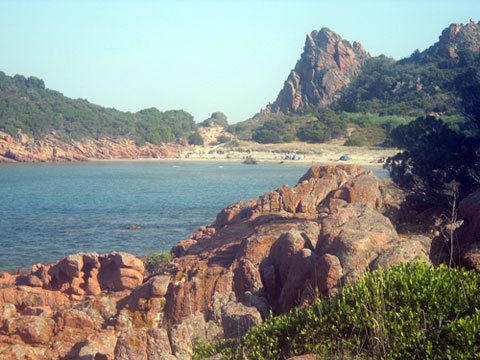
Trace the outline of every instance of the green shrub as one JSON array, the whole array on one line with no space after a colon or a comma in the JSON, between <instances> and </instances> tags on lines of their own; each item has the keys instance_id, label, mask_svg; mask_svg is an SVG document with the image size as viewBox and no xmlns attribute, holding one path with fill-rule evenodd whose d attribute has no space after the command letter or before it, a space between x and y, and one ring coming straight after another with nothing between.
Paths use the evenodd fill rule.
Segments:
<instances>
[{"instance_id":1,"label":"green shrub","mask_svg":"<svg viewBox=\"0 0 480 360\"><path fill-rule=\"evenodd\" d=\"M210 118L207 119L200 123L199 122L199 126L206 127L220 126L224 127L228 127L228 124L227 117L224 113L220 112L215 112L211 114Z\"/></svg>"},{"instance_id":2,"label":"green shrub","mask_svg":"<svg viewBox=\"0 0 480 360\"><path fill-rule=\"evenodd\" d=\"M252 138L255 141L259 143L265 144L270 143L282 143L281 134L275 130L266 128L261 128L256 130L255 130L254 134Z\"/></svg>"},{"instance_id":3,"label":"green shrub","mask_svg":"<svg viewBox=\"0 0 480 360\"><path fill-rule=\"evenodd\" d=\"M198 132L195 132L188 136L188 143L191 145L203 145L204 143L204 141L202 137Z\"/></svg>"},{"instance_id":4,"label":"green shrub","mask_svg":"<svg viewBox=\"0 0 480 360\"><path fill-rule=\"evenodd\" d=\"M363 146L365 145L361 139L353 137L350 137L345 143L344 145L347 146Z\"/></svg>"},{"instance_id":5,"label":"green shrub","mask_svg":"<svg viewBox=\"0 0 480 360\"><path fill-rule=\"evenodd\" d=\"M300 140L315 143L322 143L338 137L346 135L346 124L336 113L331 110L325 108L321 108L312 115L317 119L307 123L297 131L297 135Z\"/></svg>"},{"instance_id":6,"label":"green shrub","mask_svg":"<svg viewBox=\"0 0 480 360\"><path fill-rule=\"evenodd\" d=\"M289 313L267 319L263 324L250 330L235 343L223 342L205 345L197 343L195 347L194 360L221 352L226 359L281 359L307 353L315 353L327 358L422 359L479 359L480 352L480 275L472 271L449 268L443 265L434 269L422 263L397 265L387 270L380 270L370 273L352 285L347 285L339 295L315 302L312 306L294 309Z\"/></svg>"},{"instance_id":7,"label":"green shrub","mask_svg":"<svg viewBox=\"0 0 480 360\"><path fill-rule=\"evenodd\" d=\"M173 258L173 255L167 252L164 251L160 253L153 253L147 257L145 262L146 268L146 272L150 275L158 273L165 269L166 266L170 263Z\"/></svg>"},{"instance_id":8,"label":"green shrub","mask_svg":"<svg viewBox=\"0 0 480 360\"><path fill-rule=\"evenodd\" d=\"M283 142L287 143L292 142L295 140L295 136L290 134L286 134L288 135L283 136L282 141Z\"/></svg>"},{"instance_id":9,"label":"green shrub","mask_svg":"<svg viewBox=\"0 0 480 360\"><path fill-rule=\"evenodd\" d=\"M218 143L227 143L231 141L231 138L227 136L224 135L220 135L217 139Z\"/></svg>"}]
</instances>

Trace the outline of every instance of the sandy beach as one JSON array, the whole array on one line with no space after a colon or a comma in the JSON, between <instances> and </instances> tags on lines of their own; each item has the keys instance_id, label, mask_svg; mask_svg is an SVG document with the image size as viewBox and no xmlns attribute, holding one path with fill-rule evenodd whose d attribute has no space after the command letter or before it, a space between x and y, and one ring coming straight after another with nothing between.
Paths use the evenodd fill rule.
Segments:
<instances>
[{"instance_id":1,"label":"sandy beach","mask_svg":"<svg viewBox=\"0 0 480 360\"><path fill-rule=\"evenodd\" d=\"M283 163L303 165L322 164L332 164L345 163L370 167L382 167L384 163L382 160L399 153L398 149L375 147L349 147L340 145L328 144L308 144L299 142L284 144L260 144L249 142L241 142L238 146L232 147L222 144L203 146L191 146L183 147L179 152L179 156L174 158L142 159L137 159L99 160L102 161L120 161L179 162L208 162L212 161L219 162L242 162L248 157L255 159L259 163ZM293 160L285 159L287 154L291 157L296 154L297 160ZM341 161L340 158L345 155L348 155L349 161ZM90 159L93 161L100 161L97 159Z\"/></svg>"}]
</instances>

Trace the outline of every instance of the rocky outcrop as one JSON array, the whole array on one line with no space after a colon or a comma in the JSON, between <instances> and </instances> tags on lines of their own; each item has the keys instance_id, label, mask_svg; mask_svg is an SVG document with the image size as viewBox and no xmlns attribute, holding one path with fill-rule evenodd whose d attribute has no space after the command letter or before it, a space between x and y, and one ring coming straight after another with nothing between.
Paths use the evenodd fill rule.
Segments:
<instances>
[{"instance_id":1,"label":"rocky outcrop","mask_svg":"<svg viewBox=\"0 0 480 360\"><path fill-rule=\"evenodd\" d=\"M427 55L435 55L450 58L457 58L461 52L466 50L476 52L480 50L480 22L476 23L470 19L470 22L466 25L454 23L442 31L439 41L426 50Z\"/></svg>"},{"instance_id":2,"label":"rocky outcrop","mask_svg":"<svg viewBox=\"0 0 480 360\"><path fill-rule=\"evenodd\" d=\"M84 359L191 359L194 340L210 341L241 336L251 327L258 324L272 312L277 314L311 303L314 299L336 293L346 283L354 281L366 271L402 262L420 259L429 262L430 238L418 235L398 234L387 215L397 224L401 222L404 199L390 183L380 181L372 174L357 166L340 165L311 168L295 187L284 186L255 199L230 205L219 213L215 222L201 228L187 240L180 241L172 250L177 256L162 273L145 277L145 267L140 259L125 253L112 253L101 255L90 253L71 255L52 265L36 265L28 273L0 275L0 357L43 359L77 358Z\"/></svg>"},{"instance_id":3,"label":"rocky outcrop","mask_svg":"<svg viewBox=\"0 0 480 360\"><path fill-rule=\"evenodd\" d=\"M453 259L469 269L473 269L478 272L480 272L480 189L467 197L460 202L458 210L458 215L463 221L462 225L454 232L454 250Z\"/></svg>"},{"instance_id":4,"label":"rocky outcrop","mask_svg":"<svg viewBox=\"0 0 480 360\"><path fill-rule=\"evenodd\" d=\"M86 161L90 159L127 159L150 158L177 157L179 153L179 145L170 145L158 146L148 143L142 146L138 146L133 140L125 138L117 138L85 139L82 141L73 140L68 142L63 141L54 131L41 140L36 140L23 133L19 128L15 137L0 131L0 163L5 162L57 162Z\"/></svg>"},{"instance_id":5,"label":"rocky outcrop","mask_svg":"<svg viewBox=\"0 0 480 360\"><path fill-rule=\"evenodd\" d=\"M301 109L325 106L333 102L339 95L339 91L358 75L363 64L370 56L358 42L352 44L327 28L307 34L304 50L299 60L286 81L275 102L267 107L263 112L282 112L287 114Z\"/></svg>"}]
</instances>

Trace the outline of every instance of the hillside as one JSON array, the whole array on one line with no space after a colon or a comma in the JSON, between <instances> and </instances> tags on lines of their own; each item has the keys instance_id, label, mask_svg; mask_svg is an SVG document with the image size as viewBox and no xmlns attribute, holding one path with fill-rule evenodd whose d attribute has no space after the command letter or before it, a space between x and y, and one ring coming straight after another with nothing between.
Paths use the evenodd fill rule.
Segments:
<instances>
[{"instance_id":1,"label":"hillside","mask_svg":"<svg viewBox=\"0 0 480 360\"><path fill-rule=\"evenodd\" d=\"M38 140L43 139L54 130L58 137L66 142L88 138L99 139L105 137L123 137L134 141L138 145L142 145L146 142L157 145L167 142L177 142L187 137L196 127L192 116L185 111L177 110L162 112L155 108L145 109L135 113L125 112L92 104L82 99L71 99L54 90L47 89L43 80L33 77L27 78L21 75L9 76L0 71L0 130L13 136L17 135L17 129Z\"/></svg>"},{"instance_id":2,"label":"hillside","mask_svg":"<svg viewBox=\"0 0 480 360\"><path fill-rule=\"evenodd\" d=\"M231 126L229 131L244 139L252 139L260 142L282 142L287 134L287 140L300 139L305 132L314 132L321 135L307 137L302 140L313 142L323 142L337 136L345 136L345 128L354 125L357 131L354 145L377 145L385 141L392 129L401 124L405 124L423 115L434 113L457 127L463 120L461 102L457 94L456 79L468 69L479 55L480 41L480 23L471 22L466 25L452 24L443 31L438 42L422 52L416 50L410 57L397 61L386 56L371 57L358 42L351 43L328 29L324 29L307 34L304 50L274 103L268 104L264 110L251 119ZM277 132L264 141L257 135L268 130ZM331 109L338 118L331 121L334 115L329 116L329 121L324 121L326 108ZM377 136L366 139L358 134L377 132ZM340 130L332 134L325 133L333 124Z\"/></svg>"}]
</instances>

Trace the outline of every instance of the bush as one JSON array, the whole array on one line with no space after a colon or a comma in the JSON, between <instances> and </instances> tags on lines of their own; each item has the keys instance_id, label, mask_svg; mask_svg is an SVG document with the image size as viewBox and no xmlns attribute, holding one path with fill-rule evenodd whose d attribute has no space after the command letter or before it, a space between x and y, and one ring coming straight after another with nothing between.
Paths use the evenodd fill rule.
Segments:
<instances>
[{"instance_id":1,"label":"bush","mask_svg":"<svg viewBox=\"0 0 480 360\"><path fill-rule=\"evenodd\" d=\"M197 132L195 132L190 135L189 135L188 139L188 143L191 145L203 145L204 143L204 141L200 134Z\"/></svg>"},{"instance_id":2,"label":"bush","mask_svg":"<svg viewBox=\"0 0 480 360\"><path fill-rule=\"evenodd\" d=\"M363 146L365 145L362 140L358 138L350 137L345 143L344 145L347 146Z\"/></svg>"},{"instance_id":3,"label":"bush","mask_svg":"<svg viewBox=\"0 0 480 360\"><path fill-rule=\"evenodd\" d=\"M300 140L315 143L322 143L337 137L344 136L346 133L346 125L340 117L331 110L324 108L313 114L316 120L309 122L298 131L297 135Z\"/></svg>"},{"instance_id":4,"label":"bush","mask_svg":"<svg viewBox=\"0 0 480 360\"><path fill-rule=\"evenodd\" d=\"M292 142L295 140L295 136L290 134L283 136L282 141L283 142L287 143Z\"/></svg>"},{"instance_id":5,"label":"bush","mask_svg":"<svg viewBox=\"0 0 480 360\"><path fill-rule=\"evenodd\" d=\"M312 306L294 309L289 313L267 319L262 325L251 329L236 343L223 341L215 344L195 344L194 360L222 352L225 359L281 359L313 352L327 358L431 359L478 359L480 352L480 275L472 271L449 268L443 265L434 269L422 262L395 266L387 270L373 271L352 285L346 285L339 295L315 302Z\"/></svg>"},{"instance_id":6,"label":"bush","mask_svg":"<svg viewBox=\"0 0 480 360\"><path fill-rule=\"evenodd\" d=\"M220 126L224 127L228 127L228 124L227 117L224 113L220 112L214 112L210 117L199 124L199 126L205 127Z\"/></svg>"},{"instance_id":7,"label":"bush","mask_svg":"<svg viewBox=\"0 0 480 360\"><path fill-rule=\"evenodd\" d=\"M145 262L147 274L152 275L160 272L163 271L173 258L173 255L167 252L164 251L159 254L160 253L153 253L147 257Z\"/></svg>"},{"instance_id":8,"label":"bush","mask_svg":"<svg viewBox=\"0 0 480 360\"><path fill-rule=\"evenodd\" d=\"M224 135L220 135L217 139L218 143L227 143L231 141L231 138L227 136Z\"/></svg>"}]
</instances>

